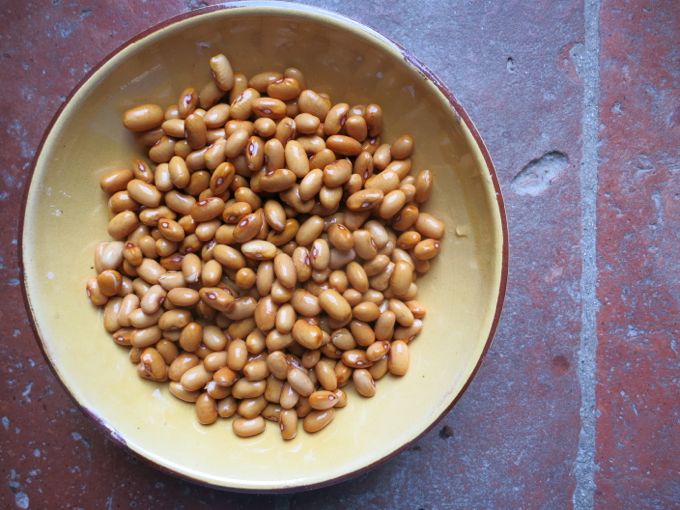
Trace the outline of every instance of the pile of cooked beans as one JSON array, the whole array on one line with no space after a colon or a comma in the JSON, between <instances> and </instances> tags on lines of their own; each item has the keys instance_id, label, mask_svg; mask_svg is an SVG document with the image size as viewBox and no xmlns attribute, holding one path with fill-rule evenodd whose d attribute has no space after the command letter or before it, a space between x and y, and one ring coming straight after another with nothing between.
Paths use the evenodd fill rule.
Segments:
<instances>
[{"instance_id":1,"label":"pile of cooked beans","mask_svg":"<svg viewBox=\"0 0 680 510\"><path fill-rule=\"evenodd\" d=\"M104 307L102 322L117 344L126 347L140 377L157 382L168 382L171 395L194 405L198 421L205 425L233 416L233 431L242 438L263 433L267 420L278 423L284 440L295 438L300 418L306 432L317 432L333 421L335 410L348 404L344 388L351 380L359 396L373 397L377 381L386 375L403 376L409 368L409 343L421 332L426 309L416 300L416 277L428 271L446 229L442 221L420 209L431 195L433 179L429 169L411 175L414 139L406 133L389 144L382 141L383 113L378 104L333 103L328 95L308 88L302 72L296 68L260 73L249 78L233 71L229 60L222 54L210 58L211 80L199 92L190 87L181 92L175 105L142 104L123 112L123 123L148 150L148 161L136 158L130 167L105 171L99 183L109 198L108 234L115 240L98 244L95 251L96 277L87 280L87 294L94 305Z\"/></svg>"}]
</instances>

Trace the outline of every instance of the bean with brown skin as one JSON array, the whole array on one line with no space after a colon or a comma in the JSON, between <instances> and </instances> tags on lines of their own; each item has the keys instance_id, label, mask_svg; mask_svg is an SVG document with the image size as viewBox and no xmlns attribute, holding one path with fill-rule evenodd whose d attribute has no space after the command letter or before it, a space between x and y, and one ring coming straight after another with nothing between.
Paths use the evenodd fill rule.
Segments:
<instances>
[{"instance_id":1,"label":"bean with brown skin","mask_svg":"<svg viewBox=\"0 0 680 510\"><path fill-rule=\"evenodd\" d=\"M132 199L127 191L127 190L117 192L110 197L108 204L110 212L114 215L124 211L137 211L139 208L139 204Z\"/></svg>"},{"instance_id":2,"label":"bean with brown skin","mask_svg":"<svg viewBox=\"0 0 680 510\"><path fill-rule=\"evenodd\" d=\"M264 409L267 405L267 401L262 397L258 397L253 399L245 399L240 402L238 408L238 414L242 417L248 419L252 419L260 415Z\"/></svg>"},{"instance_id":3,"label":"bean with brown skin","mask_svg":"<svg viewBox=\"0 0 680 510\"><path fill-rule=\"evenodd\" d=\"M198 95L194 88L189 87L183 90L180 95L178 101L178 110L179 118L186 119L189 115L193 113L197 105L198 101Z\"/></svg>"},{"instance_id":4,"label":"bean with brown skin","mask_svg":"<svg viewBox=\"0 0 680 510\"><path fill-rule=\"evenodd\" d=\"M273 376L280 380L285 380L287 375L288 364L284 353L279 351L269 353L266 359L267 365L269 370Z\"/></svg>"},{"instance_id":5,"label":"bean with brown skin","mask_svg":"<svg viewBox=\"0 0 680 510\"><path fill-rule=\"evenodd\" d=\"M416 175L415 184L415 191L416 189L415 198L416 202L421 203L428 201L430 197L432 192L433 182L433 176L431 170L422 170Z\"/></svg>"},{"instance_id":6,"label":"bean with brown skin","mask_svg":"<svg viewBox=\"0 0 680 510\"><path fill-rule=\"evenodd\" d=\"M278 251L275 245L267 241L259 240L255 240L253 241L248 241L241 246L241 252L249 259L258 261L265 260L273 260Z\"/></svg>"},{"instance_id":7,"label":"bean with brown skin","mask_svg":"<svg viewBox=\"0 0 680 510\"><path fill-rule=\"evenodd\" d=\"M401 231L405 231L411 228L415 223L419 215L419 211L417 206L413 204L408 204L393 218L392 225L395 230Z\"/></svg>"},{"instance_id":8,"label":"bean with brown skin","mask_svg":"<svg viewBox=\"0 0 680 510\"><path fill-rule=\"evenodd\" d=\"M314 391L314 384L305 370L295 367L288 369L287 376L287 381L295 392L302 396L307 397Z\"/></svg>"},{"instance_id":9,"label":"bean with brown skin","mask_svg":"<svg viewBox=\"0 0 680 510\"><path fill-rule=\"evenodd\" d=\"M381 171L385 169L392 159L391 152L389 144L383 144L378 147L373 155L373 164L376 169Z\"/></svg>"},{"instance_id":10,"label":"bean with brown skin","mask_svg":"<svg viewBox=\"0 0 680 510\"><path fill-rule=\"evenodd\" d=\"M408 343L414 339L422 330L423 321L419 319L415 319L411 326L407 327L400 327L396 328L392 339L398 340L402 340Z\"/></svg>"},{"instance_id":11,"label":"bean with brown skin","mask_svg":"<svg viewBox=\"0 0 680 510\"><path fill-rule=\"evenodd\" d=\"M330 273L328 280L330 287L341 293L345 292L349 285L346 274L342 271L337 270Z\"/></svg>"},{"instance_id":12,"label":"bean with brown skin","mask_svg":"<svg viewBox=\"0 0 680 510\"><path fill-rule=\"evenodd\" d=\"M301 91L301 86L297 79L290 77L281 77L276 80L268 83L266 90L268 96L284 101L290 101L298 97Z\"/></svg>"},{"instance_id":13,"label":"bean with brown skin","mask_svg":"<svg viewBox=\"0 0 680 510\"><path fill-rule=\"evenodd\" d=\"M401 234L397 240L397 246L404 250L410 250L414 248L422 239L421 234L413 230L409 230Z\"/></svg>"},{"instance_id":14,"label":"bean with brown skin","mask_svg":"<svg viewBox=\"0 0 680 510\"><path fill-rule=\"evenodd\" d=\"M364 211L369 211L379 206L384 196L384 192L378 189L365 189L356 192L349 196L346 202L346 205L349 210L357 212Z\"/></svg>"},{"instance_id":15,"label":"bean with brown skin","mask_svg":"<svg viewBox=\"0 0 680 510\"><path fill-rule=\"evenodd\" d=\"M192 403L196 402L202 392L196 391L191 392L182 387L180 383L173 381L169 385L169 391L172 395L181 400L185 402Z\"/></svg>"},{"instance_id":16,"label":"bean with brown skin","mask_svg":"<svg viewBox=\"0 0 680 510\"><path fill-rule=\"evenodd\" d=\"M424 239L417 244L414 249L414 254L417 259L422 261L426 260L430 260L438 255L441 247L440 241L433 239Z\"/></svg>"},{"instance_id":17,"label":"bean with brown skin","mask_svg":"<svg viewBox=\"0 0 680 510\"><path fill-rule=\"evenodd\" d=\"M382 131L383 127L383 110L379 105L375 104L368 104L366 108L364 115L368 128L368 133L370 137L375 137L380 135Z\"/></svg>"},{"instance_id":18,"label":"bean with brown skin","mask_svg":"<svg viewBox=\"0 0 680 510\"><path fill-rule=\"evenodd\" d=\"M185 235L184 229L182 228L180 224L173 220L168 218L161 218L158 222L157 226L162 236L169 241L174 242L180 242L184 239Z\"/></svg>"},{"instance_id":19,"label":"bean with brown skin","mask_svg":"<svg viewBox=\"0 0 680 510\"><path fill-rule=\"evenodd\" d=\"M391 374L397 376L401 376L405 375L409 367L409 351L407 343L401 340L397 340L392 343L388 361L388 369Z\"/></svg>"},{"instance_id":20,"label":"bean with brown skin","mask_svg":"<svg viewBox=\"0 0 680 510\"><path fill-rule=\"evenodd\" d=\"M365 260L369 261L373 259L377 256L377 249L369 232L365 230L362 229L353 231L354 249L359 257L363 258Z\"/></svg>"},{"instance_id":21,"label":"bean with brown skin","mask_svg":"<svg viewBox=\"0 0 680 510\"><path fill-rule=\"evenodd\" d=\"M326 139L326 146L335 153L344 156L357 156L362 150L362 146L360 142L348 136L342 135L332 135Z\"/></svg>"},{"instance_id":22,"label":"bean with brown skin","mask_svg":"<svg viewBox=\"0 0 680 510\"><path fill-rule=\"evenodd\" d=\"M368 359L364 350L358 349L354 349L343 352L342 357L342 363L348 367L353 368L366 368L370 367L373 363Z\"/></svg>"},{"instance_id":23,"label":"bean with brown skin","mask_svg":"<svg viewBox=\"0 0 680 510\"><path fill-rule=\"evenodd\" d=\"M292 330L292 336L295 340L299 344L308 349L317 349L322 345L323 339L323 331L318 326L303 319L298 319L294 324Z\"/></svg>"},{"instance_id":24,"label":"bean with brown skin","mask_svg":"<svg viewBox=\"0 0 680 510\"><path fill-rule=\"evenodd\" d=\"M313 270L320 271L324 271L329 267L330 253L330 249L326 240L321 238L314 241L310 250L310 259Z\"/></svg>"},{"instance_id":25,"label":"bean with brown skin","mask_svg":"<svg viewBox=\"0 0 680 510\"><path fill-rule=\"evenodd\" d=\"M168 119L161 124L161 128L166 135L171 136L175 138L184 138L184 119Z\"/></svg>"},{"instance_id":26,"label":"bean with brown skin","mask_svg":"<svg viewBox=\"0 0 680 510\"><path fill-rule=\"evenodd\" d=\"M375 340L375 335L374 331L371 326L366 323L359 320L352 320L350 324L350 328L352 335L356 341L359 346L366 347L372 344Z\"/></svg>"},{"instance_id":27,"label":"bean with brown skin","mask_svg":"<svg viewBox=\"0 0 680 510\"><path fill-rule=\"evenodd\" d=\"M210 108L206 113L203 118L207 128L212 129L223 127L228 119L229 115L229 105L221 103Z\"/></svg>"},{"instance_id":28,"label":"bean with brown skin","mask_svg":"<svg viewBox=\"0 0 680 510\"><path fill-rule=\"evenodd\" d=\"M295 438L297 434L298 416L294 409L282 409L279 418L279 424L281 435L284 440L291 440Z\"/></svg>"},{"instance_id":29,"label":"bean with brown skin","mask_svg":"<svg viewBox=\"0 0 680 510\"><path fill-rule=\"evenodd\" d=\"M354 139L360 142L364 141L368 135L368 130L367 125L365 120L362 116L358 115L350 115L346 120L344 128L347 134Z\"/></svg>"},{"instance_id":30,"label":"bean with brown skin","mask_svg":"<svg viewBox=\"0 0 680 510\"><path fill-rule=\"evenodd\" d=\"M319 193L323 185L323 171L317 168L308 172L301 180L299 188L300 198L305 201L311 199Z\"/></svg>"},{"instance_id":31,"label":"bean with brown skin","mask_svg":"<svg viewBox=\"0 0 680 510\"><path fill-rule=\"evenodd\" d=\"M335 135L339 133L345 124L349 109L349 105L346 103L338 103L329 110L323 125L324 133L326 135Z\"/></svg>"},{"instance_id":32,"label":"bean with brown skin","mask_svg":"<svg viewBox=\"0 0 680 510\"><path fill-rule=\"evenodd\" d=\"M341 360L336 363L335 368L335 372L337 380L338 387L342 387L348 383L351 377L353 369L348 366Z\"/></svg>"},{"instance_id":33,"label":"bean with brown skin","mask_svg":"<svg viewBox=\"0 0 680 510\"><path fill-rule=\"evenodd\" d=\"M412 313L416 319L423 319L426 314L426 310L424 306L418 301L414 300L410 300L405 303Z\"/></svg>"},{"instance_id":34,"label":"bean with brown skin","mask_svg":"<svg viewBox=\"0 0 680 510\"><path fill-rule=\"evenodd\" d=\"M375 244L377 249L383 249L386 245L390 238L390 234L382 223L374 220L370 220L365 223L364 228L366 230L370 233L373 240Z\"/></svg>"},{"instance_id":35,"label":"bean with brown skin","mask_svg":"<svg viewBox=\"0 0 680 510\"><path fill-rule=\"evenodd\" d=\"M156 104L143 104L127 110L123 115L123 123L126 128L134 132L143 132L152 130L159 127L162 123L164 118L164 113L162 108Z\"/></svg>"},{"instance_id":36,"label":"bean with brown skin","mask_svg":"<svg viewBox=\"0 0 680 510\"><path fill-rule=\"evenodd\" d=\"M288 304L283 304L279 309L276 316L276 329L283 334L290 333L296 320L296 314L292 305Z\"/></svg>"},{"instance_id":37,"label":"bean with brown skin","mask_svg":"<svg viewBox=\"0 0 680 510\"><path fill-rule=\"evenodd\" d=\"M264 217L270 227L278 232L283 231L286 225L286 215L283 206L278 201L272 200L267 200L264 205Z\"/></svg>"},{"instance_id":38,"label":"bean with brown skin","mask_svg":"<svg viewBox=\"0 0 680 510\"><path fill-rule=\"evenodd\" d=\"M203 86L199 92L199 104L201 108L205 109L209 109L219 101L225 93L217 85L214 80L211 80Z\"/></svg>"},{"instance_id":39,"label":"bean with brown skin","mask_svg":"<svg viewBox=\"0 0 680 510\"><path fill-rule=\"evenodd\" d=\"M245 120L249 118L253 112L252 105L254 100L260 96L259 92L253 88L247 88L236 97L232 102L230 106L230 118L238 120Z\"/></svg>"},{"instance_id":40,"label":"bean with brown skin","mask_svg":"<svg viewBox=\"0 0 680 510\"><path fill-rule=\"evenodd\" d=\"M105 306L103 318L103 322L105 330L110 333L114 333L115 331L119 330L122 325L119 323L118 316L119 318L122 302L122 298L118 297L114 297L107 302Z\"/></svg>"},{"instance_id":41,"label":"bean with brown skin","mask_svg":"<svg viewBox=\"0 0 680 510\"><path fill-rule=\"evenodd\" d=\"M291 299L291 304L297 313L305 317L313 317L318 315L322 311L318 302L318 298L304 289L296 289Z\"/></svg>"},{"instance_id":42,"label":"bean with brown skin","mask_svg":"<svg viewBox=\"0 0 680 510\"><path fill-rule=\"evenodd\" d=\"M337 404L338 400L338 396L332 391L324 390L317 390L309 395L309 403L312 408L316 410L324 410L329 409L333 407Z\"/></svg>"},{"instance_id":43,"label":"bean with brown skin","mask_svg":"<svg viewBox=\"0 0 680 510\"><path fill-rule=\"evenodd\" d=\"M306 432L311 433L315 433L328 426L335 416L335 412L333 408L321 411L315 410L306 415L303 421L303 427Z\"/></svg>"},{"instance_id":44,"label":"bean with brown skin","mask_svg":"<svg viewBox=\"0 0 680 510\"><path fill-rule=\"evenodd\" d=\"M229 387L233 386L238 379L238 374L227 366L223 366L216 371L213 375L213 380L219 385L225 387Z\"/></svg>"},{"instance_id":45,"label":"bean with brown skin","mask_svg":"<svg viewBox=\"0 0 680 510\"><path fill-rule=\"evenodd\" d=\"M413 266L406 262L400 261L395 264L395 267L390 279L390 288L394 296L401 298L405 296L413 279Z\"/></svg>"},{"instance_id":46,"label":"bean with brown skin","mask_svg":"<svg viewBox=\"0 0 680 510\"><path fill-rule=\"evenodd\" d=\"M100 180L99 180L101 189L106 193L111 194L127 189L127 185L134 177L133 172L128 169L114 169L108 171L101 175Z\"/></svg>"},{"instance_id":47,"label":"bean with brown skin","mask_svg":"<svg viewBox=\"0 0 680 510\"><path fill-rule=\"evenodd\" d=\"M158 382L167 380L168 368L163 358L157 350L151 347L147 347L142 353L140 357L140 361L138 367L138 375L143 378Z\"/></svg>"},{"instance_id":48,"label":"bean with brown skin","mask_svg":"<svg viewBox=\"0 0 680 510\"><path fill-rule=\"evenodd\" d=\"M243 216L236 225L233 232L234 241L238 243L244 243L256 237L261 228L264 221L264 216L262 210L258 209L256 212Z\"/></svg>"},{"instance_id":49,"label":"bean with brown skin","mask_svg":"<svg viewBox=\"0 0 680 510\"><path fill-rule=\"evenodd\" d=\"M335 155L330 149L326 148L317 152L311 156L310 161L310 169L323 169L327 165L336 160Z\"/></svg>"},{"instance_id":50,"label":"bean with brown skin","mask_svg":"<svg viewBox=\"0 0 680 510\"><path fill-rule=\"evenodd\" d=\"M218 165L217 167L213 172L210 179L210 189L214 195L220 195L225 192L226 192L233 182L235 177L235 166L230 162L226 162Z\"/></svg>"},{"instance_id":51,"label":"bean with brown skin","mask_svg":"<svg viewBox=\"0 0 680 510\"><path fill-rule=\"evenodd\" d=\"M197 364L184 372L181 376L180 381L179 381L184 388L189 391L195 391L200 389L212 379L212 373L208 372L202 364Z\"/></svg>"},{"instance_id":52,"label":"bean with brown skin","mask_svg":"<svg viewBox=\"0 0 680 510\"><path fill-rule=\"evenodd\" d=\"M162 136L149 150L149 159L156 163L167 163L175 154L175 140L166 136Z\"/></svg>"},{"instance_id":53,"label":"bean with brown skin","mask_svg":"<svg viewBox=\"0 0 680 510\"><path fill-rule=\"evenodd\" d=\"M195 410L198 421L203 425L209 425L217 421L218 416L217 405L214 399L207 394L209 393L203 393L197 398L195 405Z\"/></svg>"},{"instance_id":54,"label":"bean with brown skin","mask_svg":"<svg viewBox=\"0 0 680 510\"><path fill-rule=\"evenodd\" d=\"M169 367L168 376L170 380L179 382L183 375L190 369L199 365L200 361L196 355L187 353L182 353L173 360Z\"/></svg>"},{"instance_id":55,"label":"bean with brown skin","mask_svg":"<svg viewBox=\"0 0 680 510\"><path fill-rule=\"evenodd\" d=\"M238 270L246 265L245 259L241 253L233 247L221 244L215 246L213 253L214 260L216 260L226 268L233 270Z\"/></svg>"},{"instance_id":56,"label":"bean with brown skin","mask_svg":"<svg viewBox=\"0 0 680 510\"><path fill-rule=\"evenodd\" d=\"M351 315L352 311L350 306L341 294L339 294L336 290L330 289L322 292L319 296L319 303L323 310L331 317L340 321L348 319Z\"/></svg>"},{"instance_id":57,"label":"bean with brown skin","mask_svg":"<svg viewBox=\"0 0 680 510\"><path fill-rule=\"evenodd\" d=\"M255 74L249 81L249 86L263 93L267 91L269 85L273 83L277 82L283 78L283 76L281 73L274 71L266 71Z\"/></svg>"},{"instance_id":58,"label":"bean with brown skin","mask_svg":"<svg viewBox=\"0 0 680 510\"><path fill-rule=\"evenodd\" d=\"M338 385L333 362L328 360L321 360L315 365L314 370L319 383L324 390L335 391Z\"/></svg>"},{"instance_id":59,"label":"bean with brown skin","mask_svg":"<svg viewBox=\"0 0 680 510\"><path fill-rule=\"evenodd\" d=\"M146 315L151 315L159 311L166 297L166 292L160 285L156 284L151 287L143 297L140 302L141 309Z\"/></svg>"},{"instance_id":60,"label":"bean with brown skin","mask_svg":"<svg viewBox=\"0 0 680 510\"><path fill-rule=\"evenodd\" d=\"M187 310L177 309L165 311L158 320L158 327L164 331L180 330L190 323L192 318L191 313Z\"/></svg>"},{"instance_id":61,"label":"bean with brown skin","mask_svg":"<svg viewBox=\"0 0 680 510\"><path fill-rule=\"evenodd\" d=\"M252 213L252 208L250 204L246 202L239 202L237 201L226 204L223 210L222 217L225 223L234 224L238 223L242 217Z\"/></svg>"},{"instance_id":62,"label":"bean with brown skin","mask_svg":"<svg viewBox=\"0 0 680 510\"><path fill-rule=\"evenodd\" d=\"M122 285L122 276L118 271L111 269L107 269L98 275L96 279L99 291L106 297L110 297L119 293Z\"/></svg>"},{"instance_id":63,"label":"bean with brown skin","mask_svg":"<svg viewBox=\"0 0 680 510\"><path fill-rule=\"evenodd\" d=\"M308 246L323 233L324 223L323 218L316 215L310 217L303 223L299 227L296 237L296 242L301 246Z\"/></svg>"},{"instance_id":64,"label":"bean with brown skin","mask_svg":"<svg viewBox=\"0 0 680 510\"><path fill-rule=\"evenodd\" d=\"M238 399L249 398L256 398L264 394L266 387L266 381L264 380L251 382L246 379L239 379L232 387L232 396Z\"/></svg>"},{"instance_id":65,"label":"bean with brown skin","mask_svg":"<svg viewBox=\"0 0 680 510\"><path fill-rule=\"evenodd\" d=\"M118 314L117 319L118 324L122 327L128 327L131 325L129 319L129 314L134 310L139 307L140 302L140 298L134 294L127 294L122 300L120 305Z\"/></svg>"},{"instance_id":66,"label":"bean with brown skin","mask_svg":"<svg viewBox=\"0 0 680 510\"><path fill-rule=\"evenodd\" d=\"M380 311L378 307L375 303L369 302L363 302L353 307L352 313L354 317L361 321L366 322L372 322L378 319L380 315Z\"/></svg>"},{"instance_id":67,"label":"bean with brown skin","mask_svg":"<svg viewBox=\"0 0 680 510\"><path fill-rule=\"evenodd\" d=\"M349 179L352 174L352 167L348 160L344 159L344 160L337 161L326 166L323 171L323 182L326 187L335 188L344 185Z\"/></svg>"},{"instance_id":68,"label":"bean with brown skin","mask_svg":"<svg viewBox=\"0 0 680 510\"><path fill-rule=\"evenodd\" d=\"M381 218L386 219L392 218L396 213L400 211L406 202L406 197L403 191L399 190L393 190L385 195L378 209L378 213Z\"/></svg>"},{"instance_id":69,"label":"bean with brown skin","mask_svg":"<svg viewBox=\"0 0 680 510\"><path fill-rule=\"evenodd\" d=\"M294 265L298 282L305 282L311 278L312 271L310 254L308 249L302 245L295 248L291 257Z\"/></svg>"},{"instance_id":70,"label":"bean with brown skin","mask_svg":"<svg viewBox=\"0 0 680 510\"><path fill-rule=\"evenodd\" d=\"M396 315L393 311L389 310L384 312L383 312L376 322L374 330L375 330L376 339L379 341L384 341L389 340L392 338L396 321Z\"/></svg>"},{"instance_id":71,"label":"bean with brown skin","mask_svg":"<svg viewBox=\"0 0 680 510\"><path fill-rule=\"evenodd\" d=\"M211 372L215 372L222 368L226 366L227 362L227 354L224 350L220 352L213 352L207 356L203 361L204 366L207 370ZM213 373L213 381L215 377Z\"/></svg>"},{"instance_id":72,"label":"bean with brown skin","mask_svg":"<svg viewBox=\"0 0 680 510\"><path fill-rule=\"evenodd\" d=\"M328 229L328 239L333 246L339 250L344 251L351 250L354 246L354 240L350 231L343 225L338 223L331 225Z\"/></svg>"},{"instance_id":73,"label":"bean with brown skin","mask_svg":"<svg viewBox=\"0 0 680 510\"><path fill-rule=\"evenodd\" d=\"M223 418L229 418L235 414L238 406L238 402L233 397L229 396L230 397L220 400L217 404L218 415Z\"/></svg>"},{"instance_id":74,"label":"bean with brown skin","mask_svg":"<svg viewBox=\"0 0 680 510\"><path fill-rule=\"evenodd\" d=\"M110 220L107 228L109 235L115 239L123 239L135 230L139 224L139 220L136 214L132 211L126 210L117 214Z\"/></svg>"},{"instance_id":75,"label":"bean with brown skin","mask_svg":"<svg viewBox=\"0 0 680 510\"><path fill-rule=\"evenodd\" d=\"M225 156L228 158L235 158L243 152L247 145L250 135L246 129L239 128L227 138L225 149Z\"/></svg>"},{"instance_id":76,"label":"bean with brown skin","mask_svg":"<svg viewBox=\"0 0 680 510\"><path fill-rule=\"evenodd\" d=\"M415 225L415 230L419 232L424 238L439 239L443 237L445 229L444 224L442 221L427 213L421 212L418 216Z\"/></svg>"},{"instance_id":77,"label":"bean with brown skin","mask_svg":"<svg viewBox=\"0 0 680 510\"><path fill-rule=\"evenodd\" d=\"M185 283L195 283L199 281L202 269L202 260L195 254L189 253L182 258L180 266Z\"/></svg>"},{"instance_id":78,"label":"bean with brown skin","mask_svg":"<svg viewBox=\"0 0 680 510\"><path fill-rule=\"evenodd\" d=\"M366 369L357 369L353 371L352 378L355 387L357 391L361 396L369 398L374 396L376 391L375 381L373 379L370 372Z\"/></svg>"},{"instance_id":79,"label":"bean with brown skin","mask_svg":"<svg viewBox=\"0 0 680 510\"><path fill-rule=\"evenodd\" d=\"M231 388L225 387L218 385L214 380L208 382L205 387L206 392L209 396L217 401L225 398L231 395Z\"/></svg>"},{"instance_id":80,"label":"bean with brown skin","mask_svg":"<svg viewBox=\"0 0 680 510\"><path fill-rule=\"evenodd\" d=\"M279 99L271 97L261 97L253 99L252 104L251 103L253 112L257 117L263 117L270 118L274 120L279 120L286 116L286 104Z\"/></svg>"},{"instance_id":81,"label":"bean with brown skin","mask_svg":"<svg viewBox=\"0 0 680 510\"><path fill-rule=\"evenodd\" d=\"M209 62L212 75L215 82L220 89L225 92L231 90L234 85L234 73L230 62L226 56L222 54L219 54L212 57Z\"/></svg>"},{"instance_id":82,"label":"bean with brown skin","mask_svg":"<svg viewBox=\"0 0 680 510\"><path fill-rule=\"evenodd\" d=\"M242 438L252 437L260 434L265 431L266 425L265 420L260 416L250 419L246 419L241 417L233 420L232 425L233 430L236 435Z\"/></svg>"},{"instance_id":83,"label":"bean with brown skin","mask_svg":"<svg viewBox=\"0 0 680 510\"><path fill-rule=\"evenodd\" d=\"M147 148L151 147L157 143L164 134L161 128L157 128L145 132L137 133L136 137L136 141L142 146Z\"/></svg>"},{"instance_id":84,"label":"bean with brown skin","mask_svg":"<svg viewBox=\"0 0 680 510\"><path fill-rule=\"evenodd\" d=\"M172 210L182 215L189 215L196 201L194 197L180 193L175 190L168 191L164 197L166 205Z\"/></svg>"},{"instance_id":85,"label":"bean with brown skin","mask_svg":"<svg viewBox=\"0 0 680 510\"><path fill-rule=\"evenodd\" d=\"M414 141L412 136L408 134L405 134L396 139L392 144L390 149L392 158L399 160L403 160L410 157L413 151L414 147Z\"/></svg>"},{"instance_id":86,"label":"bean with brown skin","mask_svg":"<svg viewBox=\"0 0 680 510\"><path fill-rule=\"evenodd\" d=\"M320 125L320 121L318 117L308 113L300 113L295 117L295 121L296 129L300 134L309 135L315 134Z\"/></svg>"},{"instance_id":87,"label":"bean with brown skin","mask_svg":"<svg viewBox=\"0 0 680 510\"><path fill-rule=\"evenodd\" d=\"M198 302L200 298L199 294L196 290L188 288L176 288L169 291L167 295L167 298L173 305L181 307L190 307L194 305Z\"/></svg>"},{"instance_id":88,"label":"bean with brown skin","mask_svg":"<svg viewBox=\"0 0 680 510\"><path fill-rule=\"evenodd\" d=\"M316 116L323 122L329 112L330 106L326 100L313 90L307 89L301 92L298 98L298 102L299 110L304 113L309 113Z\"/></svg>"}]
</instances>

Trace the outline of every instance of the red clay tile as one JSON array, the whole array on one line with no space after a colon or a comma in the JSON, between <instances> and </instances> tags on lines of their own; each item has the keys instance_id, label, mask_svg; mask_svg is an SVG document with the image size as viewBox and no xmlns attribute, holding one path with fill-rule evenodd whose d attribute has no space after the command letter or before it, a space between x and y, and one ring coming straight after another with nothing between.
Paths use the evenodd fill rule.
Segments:
<instances>
[{"instance_id":1,"label":"red clay tile","mask_svg":"<svg viewBox=\"0 0 680 510\"><path fill-rule=\"evenodd\" d=\"M669 1L656 2L632 1L624 8L617 2L605 0L601 12L601 97L600 195L598 202L598 256L600 309L598 324L599 343L597 401L600 414L597 424L597 489L595 498L596 508L677 508L680 503L680 426L678 421L680 310L678 255L680 224L680 95L680 19L677 2Z\"/></svg>"}]
</instances>

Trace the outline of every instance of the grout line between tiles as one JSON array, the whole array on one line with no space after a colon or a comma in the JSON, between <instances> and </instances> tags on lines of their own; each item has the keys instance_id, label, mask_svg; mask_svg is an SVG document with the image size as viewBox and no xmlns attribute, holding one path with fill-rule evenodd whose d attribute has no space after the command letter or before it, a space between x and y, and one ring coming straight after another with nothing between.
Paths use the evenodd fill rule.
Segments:
<instances>
[{"instance_id":1,"label":"grout line between tiles","mask_svg":"<svg viewBox=\"0 0 680 510\"><path fill-rule=\"evenodd\" d=\"M596 375L597 337L596 323L598 308L596 289L598 277L596 251L597 225L598 161L599 98L600 86L599 64L600 36L599 32L600 12L600 0L584 0L585 40L585 50L582 63L582 76L584 84L582 127L583 151L580 168L581 220L581 241L582 269L580 285L581 297L581 328L577 375L581 393L579 438L577 454L574 464L575 486L572 501L574 509L583 510L594 508L596 461Z\"/></svg>"}]
</instances>

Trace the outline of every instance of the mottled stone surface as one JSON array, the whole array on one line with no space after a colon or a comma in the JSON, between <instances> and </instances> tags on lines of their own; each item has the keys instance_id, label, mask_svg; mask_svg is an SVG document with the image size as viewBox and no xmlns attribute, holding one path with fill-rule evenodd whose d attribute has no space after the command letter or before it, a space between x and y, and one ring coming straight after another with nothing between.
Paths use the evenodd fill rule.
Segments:
<instances>
[{"instance_id":1,"label":"mottled stone surface","mask_svg":"<svg viewBox=\"0 0 680 510\"><path fill-rule=\"evenodd\" d=\"M601 130L600 165L600 191L598 205L598 266L600 274L598 336L599 340L597 401L600 414L597 429L597 478L596 505L601 508L668 508L680 506L680 270L678 254L680 243L680 20L677 2L632 2L625 10L617 7L618 2L605 1L602 10L602 35L600 55L602 86L600 101Z\"/></svg>"},{"instance_id":2,"label":"mottled stone surface","mask_svg":"<svg viewBox=\"0 0 680 510\"><path fill-rule=\"evenodd\" d=\"M602 122L599 161L582 158L599 140L583 137L584 121L598 117L597 103L590 108L584 92L593 82L586 63L598 61L597 51L586 50L587 24L583 3L573 0L557 2L347 1L331 0L306 2L351 16L399 42L438 74L456 94L475 121L494 158L505 195L511 235L511 260L509 289L501 328L477 377L453 411L414 446L372 472L336 487L288 496L238 495L202 488L154 470L110 442L75 406L50 372L36 344L22 303L16 243L22 198L35 149L48 121L75 85L99 60L135 34L172 16L208 4L195 1L138 2L53 2L1 2L0 69L5 90L0 97L0 128L5 135L1 157L0 214L4 222L0 255L0 285L4 293L0 314L0 471L5 482L0 488L0 508L149 508L310 508L569 508L576 488L588 490L588 479L596 481L595 504L598 508L670 508L680 500L678 436L678 251L680 106L678 96L680 15L674 2L632 2L624 7L606 1L602 7L599 46L599 118ZM599 289L598 339L597 364L581 359L582 309L596 305L582 300L582 225L597 227ZM597 219L581 217L583 166L599 175ZM597 387L597 431L580 442L582 390ZM576 478L575 461L595 455L597 466L586 464Z\"/></svg>"}]
</instances>

